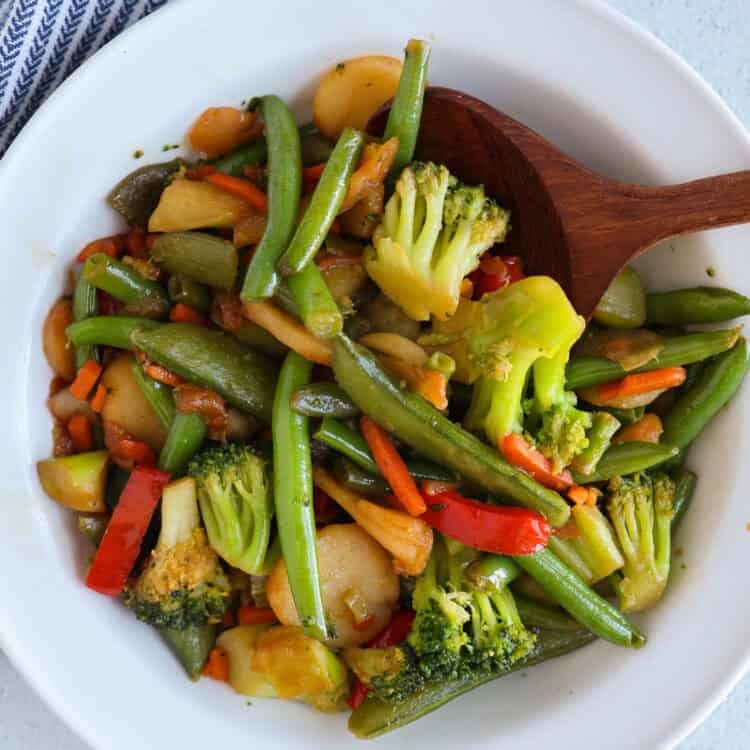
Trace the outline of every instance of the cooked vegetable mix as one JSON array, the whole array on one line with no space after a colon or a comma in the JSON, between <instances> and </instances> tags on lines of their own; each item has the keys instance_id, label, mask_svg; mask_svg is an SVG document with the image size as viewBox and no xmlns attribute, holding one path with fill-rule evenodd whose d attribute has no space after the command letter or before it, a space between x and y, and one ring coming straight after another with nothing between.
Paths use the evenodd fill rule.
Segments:
<instances>
[{"instance_id":1,"label":"cooked vegetable mix","mask_svg":"<svg viewBox=\"0 0 750 750\"><path fill-rule=\"evenodd\" d=\"M321 712L351 709L349 728L356 737L371 738L406 725L479 685L601 639L619 647L642 648L647 638L627 616L657 605L669 586L674 538L700 483L689 465L689 447L740 388L750 363L737 318L750 313L747 296L712 286L650 293L633 267L621 269L587 324L551 276L524 276L523 261L502 248L515 218L479 185L465 184L442 163L419 161L419 128L431 45L410 39L403 60L373 55L342 61L325 74L314 99L314 125L298 125L286 102L271 93L242 107L211 107L196 117L187 140L202 158L147 165L121 179L107 199L128 225L122 233L92 240L78 253L69 294L56 300L44 322L43 350L54 376L47 403L54 422L52 455L36 463L39 482L49 497L78 514L78 527L96 547L85 584L100 594L121 598L128 609L159 632L191 680L210 676L244 696L298 700ZM363 135L371 116L392 98L383 139ZM706 322L729 325L709 332L690 328Z\"/></svg>"}]
</instances>

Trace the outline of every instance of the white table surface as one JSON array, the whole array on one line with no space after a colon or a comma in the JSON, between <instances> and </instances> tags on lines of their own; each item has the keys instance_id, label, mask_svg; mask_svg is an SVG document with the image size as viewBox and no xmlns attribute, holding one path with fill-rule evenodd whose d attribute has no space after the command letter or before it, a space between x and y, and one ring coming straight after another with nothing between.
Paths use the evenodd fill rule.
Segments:
<instances>
[{"instance_id":1,"label":"white table surface","mask_svg":"<svg viewBox=\"0 0 750 750\"><path fill-rule=\"evenodd\" d=\"M692 64L724 98L749 128L750 120L750 0L609 0L612 4L652 31ZM0 652L0 748L11 750L87 750L86 746L52 714L10 664L4 655ZM748 750L750 746L750 677L747 677L698 730L680 745L679 750ZM563 3L569 0L549 0Z\"/></svg>"}]
</instances>

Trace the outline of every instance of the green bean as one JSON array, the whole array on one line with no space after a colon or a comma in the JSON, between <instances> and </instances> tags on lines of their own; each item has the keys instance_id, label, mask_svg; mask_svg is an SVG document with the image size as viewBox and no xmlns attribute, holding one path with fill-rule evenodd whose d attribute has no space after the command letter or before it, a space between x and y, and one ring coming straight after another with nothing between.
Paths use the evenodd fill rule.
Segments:
<instances>
[{"instance_id":1,"label":"green bean","mask_svg":"<svg viewBox=\"0 0 750 750\"><path fill-rule=\"evenodd\" d=\"M131 335L132 343L140 349L151 359L188 381L216 391L230 404L266 422L270 422L276 366L264 356L242 344L231 335L201 326L185 323L167 323L151 330L135 329Z\"/></svg>"},{"instance_id":2,"label":"green bean","mask_svg":"<svg viewBox=\"0 0 750 750\"><path fill-rule=\"evenodd\" d=\"M594 641L594 637L584 629L575 632L546 630L540 633L533 653L525 659L517 662L509 669L475 677L467 677L428 683L419 691L398 702L383 702L371 694L350 716L348 727L355 736L362 739L370 739L406 725L426 715L463 694L482 685L505 675L571 652Z\"/></svg>"},{"instance_id":3,"label":"green bean","mask_svg":"<svg viewBox=\"0 0 750 750\"><path fill-rule=\"evenodd\" d=\"M168 645L185 670L191 680L197 681L212 649L216 640L216 625L207 624L189 626L185 629L165 628L161 627L157 628Z\"/></svg>"},{"instance_id":4,"label":"green bean","mask_svg":"<svg viewBox=\"0 0 750 750\"><path fill-rule=\"evenodd\" d=\"M151 257L161 267L171 274L179 274L191 280L212 287L229 290L234 287L238 265L238 252L231 241L205 233L193 231L167 232L158 236L151 249Z\"/></svg>"},{"instance_id":5,"label":"green bean","mask_svg":"<svg viewBox=\"0 0 750 750\"><path fill-rule=\"evenodd\" d=\"M574 470L572 474L574 481L578 484L585 484L607 480L617 476L621 476L640 472L663 463L679 454L678 448L670 444L656 444L648 442L632 441L610 446L603 455L592 473L584 475Z\"/></svg>"},{"instance_id":6,"label":"green bean","mask_svg":"<svg viewBox=\"0 0 750 750\"><path fill-rule=\"evenodd\" d=\"M211 296L207 287L185 276L178 274L174 274L169 278L168 285L168 293L171 301L175 304L184 304L201 313L208 312L211 302Z\"/></svg>"},{"instance_id":7,"label":"green bean","mask_svg":"<svg viewBox=\"0 0 750 750\"><path fill-rule=\"evenodd\" d=\"M412 39L406 44L405 59L397 91L392 103L384 133L384 140L396 136L399 140L399 148L389 175L396 177L413 159L420 125L430 52L430 43L420 40Z\"/></svg>"},{"instance_id":8,"label":"green bean","mask_svg":"<svg viewBox=\"0 0 750 750\"><path fill-rule=\"evenodd\" d=\"M202 417L198 413L184 414L177 411L169 428L166 441L159 456L159 469L177 475L183 473L192 458L200 448L207 435L207 427Z\"/></svg>"},{"instance_id":9,"label":"green bean","mask_svg":"<svg viewBox=\"0 0 750 750\"><path fill-rule=\"evenodd\" d=\"M267 147L265 138L259 138L249 143L241 146L229 153L209 161L208 163L217 171L222 172L237 177L244 177L246 166L257 166L265 162L267 155Z\"/></svg>"},{"instance_id":10,"label":"green bean","mask_svg":"<svg viewBox=\"0 0 750 750\"><path fill-rule=\"evenodd\" d=\"M283 310L297 319L301 319L301 315L290 289L286 281L282 279L279 282L274 293L274 302Z\"/></svg>"},{"instance_id":11,"label":"green bean","mask_svg":"<svg viewBox=\"0 0 750 750\"><path fill-rule=\"evenodd\" d=\"M346 487L357 494L373 497L383 497L389 490L389 486L381 476L366 471L344 456L338 456L334 462L333 468L335 478Z\"/></svg>"},{"instance_id":12,"label":"green bean","mask_svg":"<svg viewBox=\"0 0 750 750\"><path fill-rule=\"evenodd\" d=\"M545 630L551 630L575 632L581 630L581 625L559 608L547 606L526 597L515 595L515 599L519 615L525 626Z\"/></svg>"},{"instance_id":13,"label":"green bean","mask_svg":"<svg viewBox=\"0 0 750 750\"><path fill-rule=\"evenodd\" d=\"M176 410L172 389L168 386L147 376L138 362L134 358L131 363L131 369L142 392L152 409L166 429L169 430L175 418Z\"/></svg>"},{"instance_id":14,"label":"green bean","mask_svg":"<svg viewBox=\"0 0 750 750\"><path fill-rule=\"evenodd\" d=\"M320 338L330 338L340 333L343 327L343 316L318 268L314 262L310 262L299 273L285 279L301 319L307 329L314 335Z\"/></svg>"},{"instance_id":15,"label":"green bean","mask_svg":"<svg viewBox=\"0 0 750 750\"><path fill-rule=\"evenodd\" d=\"M319 382L305 386L294 393L291 404L293 409L299 413L309 417L321 418L327 416L342 419L350 418L359 416L359 410L339 386L331 382Z\"/></svg>"},{"instance_id":16,"label":"green bean","mask_svg":"<svg viewBox=\"0 0 750 750\"><path fill-rule=\"evenodd\" d=\"M592 415L592 425L587 434L588 446L574 458L572 465L575 470L583 474L591 474L610 445L612 438L621 425L620 421L610 413L598 411Z\"/></svg>"},{"instance_id":17,"label":"green bean","mask_svg":"<svg viewBox=\"0 0 750 750\"><path fill-rule=\"evenodd\" d=\"M341 134L313 193L310 203L301 220L288 247L279 260L278 268L284 277L300 273L304 267L313 261L332 225L340 209L346 195L351 177L357 163L364 140L363 135L360 131L347 127Z\"/></svg>"},{"instance_id":18,"label":"green bean","mask_svg":"<svg viewBox=\"0 0 750 750\"><path fill-rule=\"evenodd\" d=\"M261 111L265 122L269 167L268 192L268 222L262 238L256 249L247 271L241 293L242 301L248 301L264 299L272 296L278 284L277 261L288 245L294 232L301 190L301 161L299 136L291 113L284 102L276 96L265 96L261 101Z\"/></svg>"},{"instance_id":19,"label":"green bean","mask_svg":"<svg viewBox=\"0 0 750 750\"><path fill-rule=\"evenodd\" d=\"M730 350L718 356L708 363L691 386L682 392L676 403L663 419L664 431L661 439L676 446L682 451L692 442L707 424L738 390L748 370L747 345L744 338L740 338L736 345Z\"/></svg>"},{"instance_id":20,"label":"green bean","mask_svg":"<svg viewBox=\"0 0 750 750\"><path fill-rule=\"evenodd\" d=\"M663 347L658 356L647 363L631 372L643 372L666 367L682 366L703 360L732 348L741 334L738 328L716 331L702 332L667 338L663 342ZM584 356L571 359L566 370L567 389L575 390L623 378L627 373L619 364L606 358Z\"/></svg>"},{"instance_id":21,"label":"green bean","mask_svg":"<svg viewBox=\"0 0 750 750\"><path fill-rule=\"evenodd\" d=\"M486 554L468 566L465 572L470 581L478 588L485 591L499 591L514 581L522 572L517 563L511 558L503 555L493 554Z\"/></svg>"},{"instance_id":22,"label":"green bean","mask_svg":"<svg viewBox=\"0 0 750 750\"><path fill-rule=\"evenodd\" d=\"M238 340L247 345L270 357L277 358L285 355L288 350L286 346L279 341L270 333L256 324L250 321L244 320L238 329L231 332Z\"/></svg>"},{"instance_id":23,"label":"green bean","mask_svg":"<svg viewBox=\"0 0 750 750\"><path fill-rule=\"evenodd\" d=\"M545 592L557 600L570 615L596 635L617 645L635 648L641 648L645 643L647 638L611 604L592 590L548 549L544 549L532 555L517 556L513 559L542 586Z\"/></svg>"},{"instance_id":24,"label":"green bean","mask_svg":"<svg viewBox=\"0 0 750 750\"><path fill-rule=\"evenodd\" d=\"M612 407L600 407L602 410L611 415L623 425L630 425L640 420L645 415L645 406L623 409Z\"/></svg>"},{"instance_id":25,"label":"green bean","mask_svg":"<svg viewBox=\"0 0 750 750\"><path fill-rule=\"evenodd\" d=\"M690 289L683 289L662 293L655 293L647 295L648 324L683 325L724 322L739 317L750 314L750 298L731 290L717 287L697 287Z\"/></svg>"},{"instance_id":26,"label":"green bean","mask_svg":"<svg viewBox=\"0 0 750 750\"><path fill-rule=\"evenodd\" d=\"M315 439L342 454L366 471L374 475L381 476L380 470L372 457L366 442L360 433L329 417L324 417L319 428L314 435ZM409 471L416 480L456 481L456 474L450 470L428 461L416 459L407 459L406 463Z\"/></svg>"},{"instance_id":27,"label":"green bean","mask_svg":"<svg viewBox=\"0 0 750 750\"><path fill-rule=\"evenodd\" d=\"M87 282L82 273L78 277L74 290L72 306L73 320L77 322L96 316L98 309L96 288ZM98 360L98 352L96 346L92 344L84 344L75 347L75 358L76 370L89 360Z\"/></svg>"},{"instance_id":28,"label":"green bean","mask_svg":"<svg viewBox=\"0 0 750 750\"><path fill-rule=\"evenodd\" d=\"M125 314L154 318L164 317L169 308L168 296L162 286L156 282L143 278L137 271L123 263L101 252L88 258L84 265L82 275L89 284L104 291L125 304Z\"/></svg>"},{"instance_id":29,"label":"green bean","mask_svg":"<svg viewBox=\"0 0 750 750\"><path fill-rule=\"evenodd\" d=\"M315 518L313 508L313 487L308 418L298 414L291 409L290 401L294 392L309 381L313 364L296 353L291 351L285 359L279 375L274 396L272 425L273 443L273 471L274 499L278 530L289 583L300 622L307 634L324 641L328 635L318 570Z\"/></svg>"},{"instance_id":30,"label":"green bean","mask_svg":"<svg viewBox=\"0 0 750 750\"><path fill-rule=\"evenodd\" d=\"M132 349L131 335L133 331L140 328L148 330L157 327L162 324L147 318L123 316L96 316L71 324L66 330L66 335L74 346L94 345L109 346L124 349Z\"/></svg>"},{"instance_id":31,"label":"green bean","mask_svg":"<svg viewBox=\"0 0 750 750\"><path fill-rule=\"evenodd\" d=\"M611 328L636 328L642 325L646 319L646 294L638 274L629 266L625 266L615 277L599 302L592 316L595 321Z\"/></svg>"},{"instance_id":32,"label":"green bean","mask_svg":"<svg viewBox=\"0 0 750 750\"><path fill-rule=\"evenodd\" d=\"M678 467L672 474L672 478L675 483L675 492L673 500L673 505L672 530L676 529L683 519L692 501L697 481L697 475L693 472L683 467Z\"/></svg>"}]
</instances>

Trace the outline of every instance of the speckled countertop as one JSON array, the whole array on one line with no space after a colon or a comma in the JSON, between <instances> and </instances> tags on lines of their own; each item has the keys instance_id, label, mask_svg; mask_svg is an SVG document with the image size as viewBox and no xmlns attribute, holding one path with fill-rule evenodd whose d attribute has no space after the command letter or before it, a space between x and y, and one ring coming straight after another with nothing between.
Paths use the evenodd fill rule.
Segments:
<instances>
[{"instance_id":1,"label":"speckled countertop","mask_svg":"<svg viewBox=\"0 0 750 750\"><path fill-rule=\"evenodd\" d=\"M695 67L729 104L746 125L750 125L750 0L609 0L613 5L656 34ZM69 731L41 702L0 652L0 747L9 750L86 750L86 746ZM679 750L748 750L750 746L750 677L747 677L696 732L679 746ZM567 2L571 0L550 0L550 2Z\"/></svg>"}]
</instances>

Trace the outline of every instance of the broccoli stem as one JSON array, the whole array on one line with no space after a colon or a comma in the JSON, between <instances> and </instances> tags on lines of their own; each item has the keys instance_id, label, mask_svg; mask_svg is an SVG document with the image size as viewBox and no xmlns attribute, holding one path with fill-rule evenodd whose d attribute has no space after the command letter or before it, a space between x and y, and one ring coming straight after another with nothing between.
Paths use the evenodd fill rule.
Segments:
<instances>
[{"instance_id":1,"label":"broccoli stem","mask_svg":"<svg viewBox=\"0 0 750 750\"><path fill-rule=\"evenodd\" d=\"M599 411L593 414L591 427L587 434L588 446L573 459L572 465L574 469L582 474L588 475L595 471L600 460L610 445L612 438L620 427L620 421L610 413Z\"/></svg>"}]
</instances>

